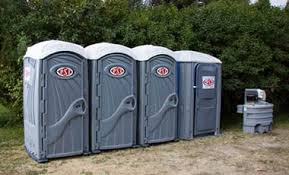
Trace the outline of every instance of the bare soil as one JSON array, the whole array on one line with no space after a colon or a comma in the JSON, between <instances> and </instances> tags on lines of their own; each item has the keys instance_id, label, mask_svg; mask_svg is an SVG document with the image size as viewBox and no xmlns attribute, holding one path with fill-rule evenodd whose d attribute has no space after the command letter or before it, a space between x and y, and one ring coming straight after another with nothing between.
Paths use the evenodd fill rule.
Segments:
<instances>
[{"instance_id":1,"label":"bare soil","mask_svg":"<svg viewBox=\"0 0 289 175\"><path fill-rule=\"evenodd\" d=\"M214 136L194 139L190 141L180 141L156 145L144 148L125 149L121 150L103 152L99 154L69 158L52 160L44 164L39 164L30 159L24 150L22 145L10 143L5 146L1 145L0 156L0 174L6 175L21 174L33 175L40 174L69 175L79 174L86 175L100 174L101 175L145 175L164 174L173 175L177 174L184 175L198 174L201 175L220 174L248 175L246 174L269 175L284 175L289 174L289 129L284 128L282 129L274 129L272 133L259 135L244 134L239 131L226 131L219 136L215 137Z\"/></svg>"}]
</instances>

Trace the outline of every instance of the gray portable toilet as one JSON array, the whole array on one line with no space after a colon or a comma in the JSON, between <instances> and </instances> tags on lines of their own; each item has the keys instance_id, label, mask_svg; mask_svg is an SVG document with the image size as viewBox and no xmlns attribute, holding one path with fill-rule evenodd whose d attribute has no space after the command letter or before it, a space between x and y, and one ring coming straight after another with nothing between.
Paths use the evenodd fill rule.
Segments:
<instances>
[{"instance_id":1,"label":"gray portable toilet","mask_svg":"<svg viewBox=\"0 0 289 175\"><path fill-rule=\"evenodd\" d=\"M179 88L178 93L179 97L178 116L178 137L182 139L191 139L196 136L215 134L215 135L219 133L220 123L221 95L221 61L214 57L203 53L192 51L179 51L175 52L178 65L178 78Z\"/></svg>"},{"instance_id":2,"label":"gray portable toilet","mask_svg":"<svg viewBox=\"0 0 289 175\"><path fill-rule=\"evenodd\" d=\"M139 102L138 125L138 143L143 146L152 143L157 143L169 141L176 139L177 135L177 106L178 102L176 76L176 62L174 56L174 52L166 48L157 46L147 45L139 46L132 49L137 57L138 63L139 87Z\"/></svg>"},{"instance_id":3,"label":"gray portable toilet","mask_svg":"<svg viewBox=\"0 0 289 175\"><path fill-rule=\"evenodd\" d=\"M89 149L88 141L88 125L87 94L88 90L87 73L87 61L85 58L84 48L78 45L61 41L52 40L39 43L29 47L24 58L23 78L24 98L24 127L25 147L30 156L38 162L43 162L51 158L63 157L88 153Z\"/></svg>"},{"instance_id":4,"label":"gray portable toilet","mask_svg":"<svg viewBox=\"0 0 289 175\"><path fill-rule=\"evenodd\" d=\"M136 142L136 103L137 89L136 64L135 57L129 48L121 45L108 43L100 43L92 45L85 48L88 59L90 59L90 95L91 99L90 101L91 109L90 113L91 123L91 151L95 153L101 150L124 148L134 146Z\"/></svg>"}]
</instances>

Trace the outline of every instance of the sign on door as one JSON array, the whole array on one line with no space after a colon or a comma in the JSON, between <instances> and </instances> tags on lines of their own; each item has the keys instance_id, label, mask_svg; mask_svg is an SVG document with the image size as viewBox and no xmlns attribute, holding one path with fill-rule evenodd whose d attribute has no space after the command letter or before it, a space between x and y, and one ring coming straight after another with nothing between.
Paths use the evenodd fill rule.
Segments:
<instances>
[{"instance_id":1,"label":"sign on door","mask_svg":"<svg viewBox=\"0 0 289 175\"><path fill-rule=\"evenodd\" d=\"M215 76L202 76L202 88L205 89L214 89L215 87Z\"/></svg>"}]
</instances>

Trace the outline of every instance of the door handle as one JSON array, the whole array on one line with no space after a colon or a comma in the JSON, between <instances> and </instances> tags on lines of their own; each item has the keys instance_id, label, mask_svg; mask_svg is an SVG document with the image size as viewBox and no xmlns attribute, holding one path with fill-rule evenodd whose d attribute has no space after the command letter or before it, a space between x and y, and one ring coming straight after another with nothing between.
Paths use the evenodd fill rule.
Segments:
<instances>
[{"instance_id":1,"label":"door handle","mask_svg":"<svg viewBox=\"0 0 289 175\"><path fill-rule=\"evenodd\" d=\"M166 112L170 109L172 108L176 108L178 104L178 97L176 93L172 93L167 97L159 111L153 115L148 117L149 119L149 130L150 132L154 131L157 127L162 121L164 117Z\"/></svg>"},{"instance_id":2,"label":"door handle","mask_svg":"<svg viewBox=\"0 0 289 175\"><path fill-rule=\"evenodd\" d=\"M77 117L81 117L85 114L86 110L86 102L84 98L79 98L72 102L72 103L67 110L64 115L59 121L54 124L50 126L48 126L48 134L49 132L48 144L54 143L63 133L65 129L67 124L73 119Z\"/></svg>"},{"instance_id":3,"label":"door handle","mask_svg":"<svg viewBox=\"0 0 289 175\"><path fill-rule=\"evenodd\" d=\"M86 102L84 98L81 98L77 100L73 105L75 112L76 112L80 115L84 115L86 111L87 107L87 106Z\"/></svg>"},{"instance_id":4,"label":"door handle","mask_svg":"<svg viewBox=\"0 0 289 175\"><path fill-rule=\"evenodd\" d=\"M134 95L130 95L126 97L120 102L120 103L117 109L116 110L110 117L103 120L101 120L101 137L104 137L108 135L115 127L122 116L127 113L135 110L136 106L136 98Z\"/></svg>"}]
</instances>

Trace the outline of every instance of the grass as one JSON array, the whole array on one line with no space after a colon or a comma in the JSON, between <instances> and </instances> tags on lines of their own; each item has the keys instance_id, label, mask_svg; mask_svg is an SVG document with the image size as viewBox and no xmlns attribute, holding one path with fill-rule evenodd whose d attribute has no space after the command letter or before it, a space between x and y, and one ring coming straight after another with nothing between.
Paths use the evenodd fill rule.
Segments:
<instances>
[{"instance_id":1,"label":"grass","mask_svg":"<svg viewBox=\"0 0 289 175\"><path fill-rule=\"evenodd\" d=\"M1 173L6 174L18 174L35 175L46 174L46 165L38 164L30 159L23 149L24 138L23 133L23 128L21 127L3 127L5 128L0 128L0 174L1 175ZM19 172L22 166L32 166L33 168L34 169L27 168L23 171Z\"/></svg>"},{"instance_id":2,"label":"grass","mask_svg":"<svg viewBox=\"0 0 289 175\"><path fill-rule=\"evenodd\" d=\"M4 105L0 104L0 114L2 114L9 113L9 111ZM1 116L2 115L0 115L0 116Z\"/></svg>"},{"instance_id":3,"label":"grass","mask_svg":"<svg viewBox=\"0 0 289 175\"><path fill-rule=\"evenodd\" d=\"M0 127L3 127L8 126L12 123L10 122L14 123L13 122L16 118L14 113L12 112L6 107L2 104L0 102Z\"/></svg>"},{"instance_id":4,"label":"grass","mask_svg":"<svg viewBox=\"0 0 289 175\"><path fill-rule=\"evenodd\" d=\"M221 125L221 130L230 131L240 131L242 130L243 114L236 114L238 113L234 114L228 115L222 118ZM276 128L289 128L289 113L282 113L277 115L275 114L273 118L273 127Z\"/></svg>"},{"instance_id":5,"label":"grass","mask_svg":"<svg viewBox=\"0 0 289 175\"><path fill-rule=\"evenodd\" d=\"M12 113L9 110L9 109L4 106L5 105L0 104L0 149L4 147L8 147L15 146L23 144L23 128L21 127L7 127L9 126L4 127L11 119L11 117L14 117Z\"/></svg>"},{"instance_id":6,"label":"grass","mask_svg":"<svg viewBox=\"0 0 289 175\"><path fill-rule=\"evenodd\" d=\"M2 146L3 147L19 145L23 144L23 128L19 127L14 127L10 128L6 127L4 128L0 128L0 150Z\"/></svg>"},{"instance_id":7,"label":"grass","mask_svg":"<svg viewBox=\"0 0 289 175\"><path fill-rule=\"evenodd\" d=\"M4 146L9 146L9 144L17 144L15 145L23 144L23 128L21 127L0 127L0 149ZM232 115L224 117L223 118L221 122L221 130L224 131L241 131L242 129L242 115L236 114L232 114ZM289 114L285 113L287 114L282 114L275 116L274 117L274 128L289 128ZM0 103L0 122L1 120L2 114L9 111L9 110L2 105Z\"/></svg>"},{"instance_id":8,"label":"grass","mask_svg":"<svg viewBox=\"0 0 289 175\"><path fill-rule=\"evenodd\" d=\"M289 114L287 113L285 114L281 114L275 117L274 118L274 127L281 128L289 128Z\"/></svg>"},{"instance_id":9,"label":"grass","mask_svg":"<svg viewBox=\"0 0 289 175\"><path fill-rule=\"evenodd\" d=\"M242 127L243 116L240 114L230 114L232 115L227 115L221 118L221 130L240 131L241 131Z\"/></svg>"},{"instance_id":10,"label":"grass","mask_svg":"<svg viewBox=\"0 0 289 175\"><path fill-rule=\"evenodd\" d=\"M64 174L68 174L71 168L79 172L76 174L90 175L94 172L99 172L99 174L109 174L112 172L118 173L120 171L127 172L127 168L130 172L130 174L145 165L150 166L151 174L154 174L153 167L160 166L159 174L167 174L172 171L171 166L179 162L199 162L199 167L206 163L211 164L211 168L198 168L202 173L206 174L205 170L208 170L207 174L212 174L216 172L222 173L226 172L219 169L226 169L228 164L230 164L229 168L234 167L241 171L245 170L244 174L257 173L248 162L253 155L258 170L271 172L285 172L289 158L289 148L286 146L288 142L287 136L288 130L284 128L289 128L289 113L274 116L273 134L256 135L242 134L242 115L237 114L233 114L229 116L222 117L221 125L222 137L207 137L196 139L192 142L183 141L144 148L134 149L127 149L120 151L113 151L107 152L94 156L70 158L57 160L47 164L38 164L31 160L25 152L23 148L23 127L1 127L1 121L7 121L10 111L0 104L0 173L9 174L24 174L31 175L46 174L49 172L63 172L57 168L69 165ZM81 166L82 160L87 162L89 168ZM215 166L215 160L219 160L222 167ZM188 171L195 166L188 164ZM232 169L226 173L228 174L236 171ZM236 154L233 158L230 154ZM120 167L126 167L123 169L117 169ZM217 151L216 155L212 153ZM141 156L135 157L136 154ZM96 167L95 170L90 168ZM189 150L188 152L182 150ZM273 167L268 169L267 167Z\"/></svg>"}]
</instances>

